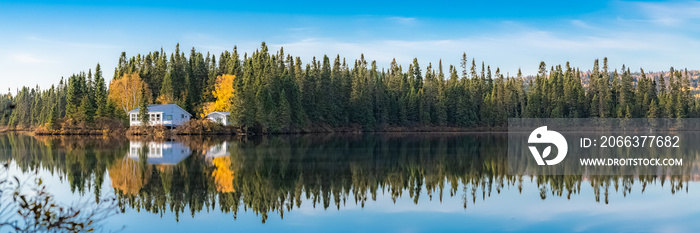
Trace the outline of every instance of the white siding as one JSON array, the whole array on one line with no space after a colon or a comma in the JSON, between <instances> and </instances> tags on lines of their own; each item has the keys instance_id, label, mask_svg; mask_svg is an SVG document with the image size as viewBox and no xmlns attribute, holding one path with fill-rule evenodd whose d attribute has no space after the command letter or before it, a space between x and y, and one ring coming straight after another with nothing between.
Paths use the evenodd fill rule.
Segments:
<instances>
[{"instance_id":1,"label":"white siding","mask_svg":"<svg viewBox=\"0 0 700 233\"><path fill-rule=\"evenodd\" d=\"M207 116L208 119L214 122L219 123L224 125L228 125L228 120L227 116L219 113L212 113Z\"/></svg>"},{"instance_id":2,"label":"white siding","mask_svg":"<svg viewBox=\"0 0 700 233\"><path fill-rule=\"evenodd\" d=\"M149 114L150 122L149 120L149 125L161 125L173 127L182 125L183 124L190 120L190 115L185 111L178 107L174 106L169 106L162 111L150 111ZM130 126L140 126L141 122L139 118L138 112L133 111L129 112Z\"/></svg>"}]
</instances>

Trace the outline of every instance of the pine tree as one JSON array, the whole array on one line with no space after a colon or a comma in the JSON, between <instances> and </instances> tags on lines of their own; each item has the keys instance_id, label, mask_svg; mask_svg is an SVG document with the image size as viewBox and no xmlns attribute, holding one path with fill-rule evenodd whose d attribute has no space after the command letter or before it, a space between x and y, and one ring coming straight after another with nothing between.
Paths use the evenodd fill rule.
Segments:
<instances>
[{"instance_id":1,"label":"pine tree","mask_svg":"<svg viewBox=\"0 0 700 233\"><path fill-rule=\"evenodd\" d=\"M200 108L203 92L204 85L207 80L207 73L205 65L205 61L202 54L196 51L194 47L193 47L190 54L189 61L186 67L187 73L187 95L185 101L185 109L189 112L194 113L198 113Z\"/></svg>"},{"instance_id":2,"label":"pine tree","mask_svg":"<svg viewBox=\"0 0 700 233\"><path fill-rule=\"evenodd\" d=\"M277 115L276 113L278 123L282 128L286 128L290 126L292 120L291 113L291 109L290 104L287 98L286 92L283 89L282 92L280 96L280 101L278 110Z\"/></svg>"},{"instance_id":3,"label":"pine tree","mask_svg":"<svg viewBox=\"0 0 700 233\"><path fill-rule=\"evenodd\" d=\"M144 84L141 89L141 100L139 106L139 119L141 123L142 126L149 126L150 118L150 116L148 106L149 106L148 99L146 92L146 87Z\"/></svg>"},{"instance_id":4,"label":"pine tree","mask_svg":"<svg viewBox=\"0 0 700 233\"><path fill-rule=\"evenodd\" d=\"M178 100L184 100L186 96L185 95L187 89L186 87L188 78L185 70L187 62L185 55L180 51L178 42L174 54L171 54L170 63L170 75L172 86L173 93L173 97Z\"/></svg>"},{"instance_id":5,"label":"pine tree","mask_svg":"<svg viewBox=\"0 0 700 233\"><path fill-rule=\"evenodd\" d=\"M52 108L51 107L50 117L48 123L48 128L54 130L58 129L59 128L58 121L58 111L56 106L54 104Z\"/></svg>"},{"instance_id":6,"label":"pine tree","mask_svg":"<svg viewBox=\"0 0 700 233\"><path fill-rule=\"evenodd\" d=\"M265 86L258 91L256 98L258 102L257 103L258 111L257 109L256 125L259 125L264 130L270 129L272 132L276 132L280 130L280 126L274 118L275 103L272 97L272 94L267 86Z\"/></svg>"},{"instance_id":7,"label":"pine tree","mask_svg":"<svg viewBox=\"0 0 700 233\"><path fill-rule=\"evenodd\" d=\"M78 75L73 75L69 78L68 82L67 93L66 116L70 118L76 118L80 111L80 106L83 98L84 92L84 74L80 74Z\"/></svg>"},{"instance_id":8,"label":"pine tree","mask_svg":"<svg viewBox=\"0 0 700 233\"><path fill-rule=\"evenodd\" d=\"M682 95L683 94L679 92L677 95L679 95L676 97L675 110L675 117L678 118L683 118L687 116L686 113L684 105L687 104L687 103L683 101Z\"/></svg>"},{"instance_id":9,"label":"pine tree","mask_svg":"<svg viewBox=\"0 0 700 233\"><path fill-rule=\"evenodd\" d=\"M647 118L657 118L658 116L658 105L656 101L657 100L651 100L651 103L647 112L646 115Z\"/></svg>"},{"instance_id":10,"label":"pine tree","mask_svg":"<svg viewBox=\"0 0 700 233\"><path fill-rule=\"evenodd\" d=\"M171 77L171 73L166 73L164 78L163 79L163 83L161 84L160 95L158 98L158 102L161 104L171 104L175 101L173 85Z\"/></svg>"},{"instance_id":11,"label":"pine tree","mask_svg":"<svg viewBox=\"0 0 700 233\"><path fill-rule=\"evenodd\" d=\"M93 123L94 121L94 113L95 111L92 100L87 95L85 96L84 96L81 102L80 108L79 119L88 123Z\"/></svg>"},{"instance_id":12,"label":"pine tree","mask_svg":"<svg viewBox=\"0 0 700 233\"><path fill-rule=\"evenodd\" d=\"M95 72L94 95L95 103L97 107L96 113L96 117L105 117L110 116L107 101L108 103L107 87L103 76L102 75L101 67L99 63L96 65Z\"/></svg>"}]
</instances>

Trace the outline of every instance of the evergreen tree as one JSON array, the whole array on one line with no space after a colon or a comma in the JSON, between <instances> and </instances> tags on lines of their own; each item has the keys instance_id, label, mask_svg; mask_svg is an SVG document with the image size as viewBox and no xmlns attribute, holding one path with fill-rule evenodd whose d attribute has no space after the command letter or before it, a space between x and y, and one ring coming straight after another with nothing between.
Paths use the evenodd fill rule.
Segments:
<instances>
[{"instance_id":1,"label":"evergreen tree","mask_svg":"<svg viewBox=\"0 0 700 233\"><path fill-rule=\"evenodd\" d=\"M48 128L54 130L59 128L58 121L58 112L55 105L53 105L52 109L51 107L50 117L48 123Z\"/></svg>"},{"instance_id":2,"label":"evergreen tree","mask_svg":"<svg viewBox=\"0 0 700 233\"><path fill-rule=\"evenodd\" d=\"M174 102L175 101L173 85L171 77L171 73L166 73L164 79L163 77L163 82L161 85L161 90L159 91L160 95L158 98L158 102L160 102L160 104L170 104Z\"/></svg>"},{"instance_id":3,"label":"evergreen tree","mask_svg":"<svg viewBox=\"0 0 700 233\"><path fill-rule=\"evenodd\" d=\"M67 92L66 116L70 118L76 118L80 112L80 108L84 93L84 73L77 75L72 75L69 79L68 83Z\"/></svg>"},{"instance_id":4,"label":"evergreen tree","mask_svg":"<svg viewBox=\"0 0 700 233\"><path fill-rule=\"evenodd\" d=\"M81 102L80 108L80 112L78 115L78 119L79 119L88 123L93 123L94 121L94 113L95 111L92 100L87 96L88 95L84 96Z\"/></svg>"},{"instance_id":5,"label":"evergreen tree","mask_svg":"<svg viewBox=\"0 0 700 233\"><path fill-rule=\"evenodd\" d=\"M656 101L657 100L652 100L648 110L646 114L646 117L649 118L657 118L658 116L658 105Z\"/></svg>"},{"instance_id":6,"label":"evergreen tree","mask_svg":"<svg viewBox=\"0 0 700 233\"><path fill-rule=\"evenodd\" d=\"M287 97L286 93L283 89L280 97L279 110L277 114L276 113L278 123L276 124L283 126L283 127L291 125L292 120L291 113L291 107L289 102L287 99Z\"/></svg>"},{"instance_id":7,"label":"evergreen tree","mask_svg":"<svg viewBox=\"0 0 700 233\"><path fill-rule=\"evenodd\" d=\"M181 52L179 48L179 43L177 43L175 52L171 54L170 63L170 68L169 72L172 85L173 94L179 101L184 99L187 82L188 78L185 69L187 62L183 52Z\"/></svg>"},{"instance_id":8,"label":"evergreen tree","mask_svg":"<svg viewBox=\"0 0 700 233\"><path fill-rule=\"evenodd\" d=\"M96 106L97 106L96 115L98 117L106 117L110 115L110 109L108 109L108 103L107 105L108 100L107 89L105 81L102 75L101 67L99 63L96 65L95 72L94 97Z\"/></svg>"},{"instance_id":9,"label":"evergreen tree","mask_svg":"<svg viewBox=\"0 0 700 233\"><path fill-rule=\"evenodd\" d=\"M150 119L148 98L146 92L146 88L144 84L141 89L141 100L139 106L139 119L140 121L142 126L149 126Z\"/></svg>"}]
</instances>

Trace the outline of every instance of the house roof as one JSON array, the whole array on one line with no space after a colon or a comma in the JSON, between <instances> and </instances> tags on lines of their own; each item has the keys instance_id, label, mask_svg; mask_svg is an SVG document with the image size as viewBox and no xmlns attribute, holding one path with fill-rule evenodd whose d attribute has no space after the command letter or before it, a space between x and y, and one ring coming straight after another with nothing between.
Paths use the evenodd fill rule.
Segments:
<instances>
[{"instance_id":1,"label":"house roof","mask_svg":"<svg viewBox=\"0 0 700 233\"><path fill-rule=\"evenodd\" d=\"M224 112L214 111L216 112L212 112L206 115L207 116L209 116L215 114L219 114L227 116L231 114L228 112Z\"/></svg>"},{"instance_id":2,"label":"house roof","mask_svg":"<svg viewBox=\"0 0 700 233\"><path fill-rule=\"evenodd\" d=\"M177 105L175 104L166 104L164 105L149 105L148 108L149 112L163 112L167 110L170 110L174 108L179 109L183 112L191 116L192 115ZM138 113L139 111L139 107L136 107L136 108L128 112L129 113Z\"/></svg>"}]
</instances>

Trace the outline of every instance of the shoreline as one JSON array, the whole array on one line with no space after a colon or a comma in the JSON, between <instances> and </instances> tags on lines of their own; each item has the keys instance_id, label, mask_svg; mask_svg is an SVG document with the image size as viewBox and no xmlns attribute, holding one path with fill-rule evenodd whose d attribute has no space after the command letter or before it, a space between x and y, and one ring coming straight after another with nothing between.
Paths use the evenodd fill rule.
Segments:
<instances>
[{"instance_id":1,"label":"shoreline","mask_svg":"<svg viewBox=\"0 0 700 233\"><path fill-rule=\"evenodd\" d=\"M218 136L250 136L273 135L312 135L316 134L320 135L325 134L362 134L366 133L371 134L396 133L507 133L507 127L489 127L469 128L447 127L386 127L382 129L374 130L369 130L345 128L341 128L334 130L330 129L318 130L299 130L283 132L261 133L242 133L231 130L200 132L177 132L179 128L167 129L161 129L157 126L153 126L146 129L140 129L136 127L108 129L110 133L105 133L100 129L90 129L79 132L70 132L66 133L58 132L50 132L40 131L40 128L0 129L0 133L25 133L40 136L134 136L138 137L171 136L203 135ZM148 133L137 133L129 132L136 130L147 130Z\"/></svg>"}]
</instances>

